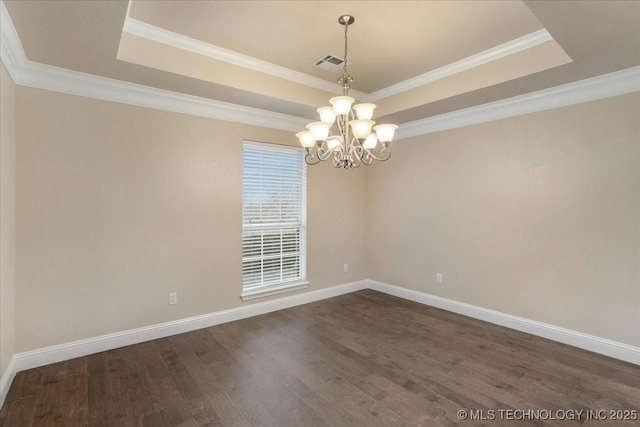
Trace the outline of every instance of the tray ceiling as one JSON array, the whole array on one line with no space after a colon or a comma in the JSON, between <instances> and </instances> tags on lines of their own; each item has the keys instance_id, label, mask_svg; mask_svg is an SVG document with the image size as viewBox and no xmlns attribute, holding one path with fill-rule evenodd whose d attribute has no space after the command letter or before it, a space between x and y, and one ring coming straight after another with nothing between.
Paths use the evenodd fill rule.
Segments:
<instances>
[{"instance_id":1,"label":"tray ceiling","mask_svg":"<svg viewBox=\"0 0 640 427\"><path fill-rule=\"evenodd\" d=\"M354 77L355 98L376 100L379 113L398 123L439 114L635 66L640 64L640 2L445 1L441 2L389 1L366 2L296 1L131 1L87 2L65 1L31 2L5 0L5 5L18 32L28 60L182 93L308 118L315 118L315 108L324 104L340 88L335 82L340 73L314 68L311 62L325 55L343 56L343 34L336 18L345 12L356 16L356 22L349 30L350 72Z\"/></svg>"}]
</instances>

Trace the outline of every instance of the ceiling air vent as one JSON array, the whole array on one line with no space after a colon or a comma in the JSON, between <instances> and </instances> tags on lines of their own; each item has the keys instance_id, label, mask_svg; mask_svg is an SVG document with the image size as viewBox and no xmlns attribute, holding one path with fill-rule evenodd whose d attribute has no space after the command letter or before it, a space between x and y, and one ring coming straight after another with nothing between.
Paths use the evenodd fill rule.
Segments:
<instances>
[{"instance_id":1,"label":"ceiling air vent","mask_svg":"<svg viewBox=\"0 0 640 427\"><path fill-rule=\"evenodd\" d=\"M327 55L320 58L313 62L313 65L319 68L329 71L335 71L340 70L343 66L344 60L335 56L331 55Z\"/></svg>"}]
</instances>

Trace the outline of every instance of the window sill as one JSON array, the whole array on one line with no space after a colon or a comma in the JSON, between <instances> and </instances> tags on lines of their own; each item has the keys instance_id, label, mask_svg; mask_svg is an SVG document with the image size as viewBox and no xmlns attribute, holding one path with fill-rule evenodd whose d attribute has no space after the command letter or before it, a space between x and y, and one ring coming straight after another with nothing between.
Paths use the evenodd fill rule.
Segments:
<instances>
[{"instance_id":1,"label":"window sill","mask_svg":"<svg viewBox=\"0 0 640 427\"><path fill-rule=\"evenodd\" d=\"M241 295L241 300L246 301L269 296L286 292L290 292L308 287L309 282L305 281L299 281L285 284L274 285L253 290L244 291Z\"/></svg>"}]
</instances>

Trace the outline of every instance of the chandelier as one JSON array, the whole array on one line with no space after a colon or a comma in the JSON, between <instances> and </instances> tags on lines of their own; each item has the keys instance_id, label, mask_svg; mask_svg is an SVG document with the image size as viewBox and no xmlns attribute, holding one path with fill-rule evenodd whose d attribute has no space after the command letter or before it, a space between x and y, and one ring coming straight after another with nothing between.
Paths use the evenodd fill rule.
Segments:
<instances>
[{"instance_id":1,"label":"chandelier","mask_svg":"<svg viewBox=\"0 0 640 427\"><path fill-rule=\"evenodd\" d=\"M382 124L374 126L376 121L371 120L376 105L371 103L363 103L352 106L355 100L348 96L350 87L353 79L348 73L348 41L347 36L348 26L354 23L354 17L349 15L341 15L337 21L344 26L344 58L343 73L337 82L342 86L343 96L332 97L329 101L332 106L317 108L321 121L311 123L306 126L308 130L296 134L301 144L306 150L305 162L311 166L332 158L333 167L347 169L358 167L362 164L369 165L375 160L380 161L387 161L390 156L389 144L393 138L397 126L392 124Z\"/></svg>"}]
</instances>

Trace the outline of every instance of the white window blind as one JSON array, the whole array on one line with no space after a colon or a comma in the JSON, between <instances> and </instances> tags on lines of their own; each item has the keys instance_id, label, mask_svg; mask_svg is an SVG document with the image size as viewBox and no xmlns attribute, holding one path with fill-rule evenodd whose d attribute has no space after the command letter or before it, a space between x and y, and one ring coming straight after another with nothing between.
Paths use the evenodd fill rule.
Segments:
<instances>
[{"instance_id":1,"label":"white window blind","mask_svg":"<svg viewBox=\"0 0 640 427\"><path fill-rule=\"evenodd\" d=\"M243 292L303 281L305 277L306 167L303 150L293 148L245 142L243 152Z\"/></svg>"}]
</instances>

